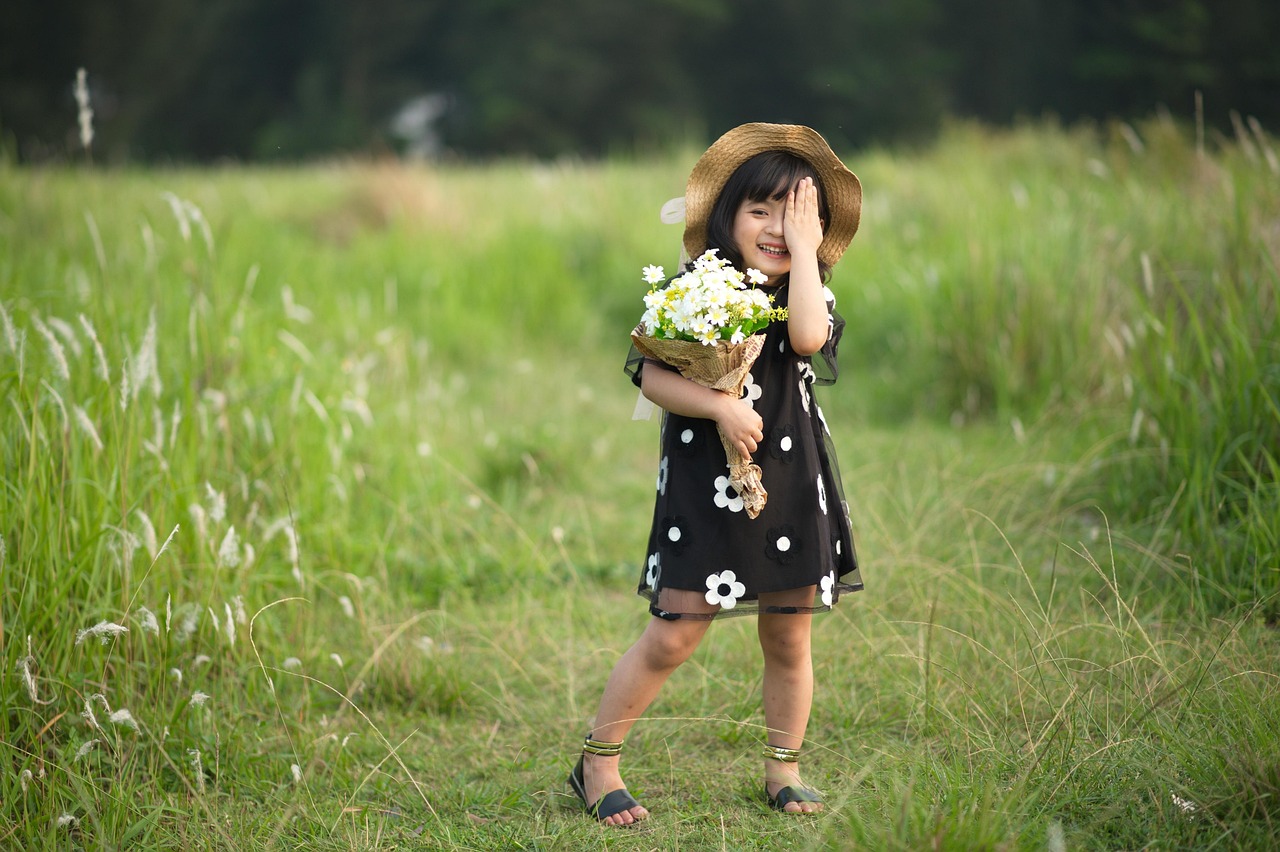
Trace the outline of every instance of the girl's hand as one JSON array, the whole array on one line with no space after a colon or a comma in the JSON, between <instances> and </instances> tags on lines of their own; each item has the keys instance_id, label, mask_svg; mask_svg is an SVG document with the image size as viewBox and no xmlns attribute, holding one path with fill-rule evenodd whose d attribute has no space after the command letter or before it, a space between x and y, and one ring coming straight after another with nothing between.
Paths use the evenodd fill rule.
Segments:
<instances>
[{"instance_id":1,"label":"girl's hand","mask_svg":"<svg viewBox=\"0 0 1280 852\"><path fill-rule=\"evenodd\" d=\"M801 178L794 190L789 192L786 201L783 224L785 241L789 252L794 256L798 254L815 254L823 239L823 224L820 218L817 187L811 178Z\"/></svg>"},{"instance_id":2,"label":"girl's hand","mask_svg":"<svg viewBox=\"0 0 1280 852\"><path fill-rule=\"evenodd\" d=\"M745 402L727 395L721 394L725 398L714 419L731 444L737 448L744 458L749 459L763 441L763 421L759 414Z\"/></svg>"}]
</instances>

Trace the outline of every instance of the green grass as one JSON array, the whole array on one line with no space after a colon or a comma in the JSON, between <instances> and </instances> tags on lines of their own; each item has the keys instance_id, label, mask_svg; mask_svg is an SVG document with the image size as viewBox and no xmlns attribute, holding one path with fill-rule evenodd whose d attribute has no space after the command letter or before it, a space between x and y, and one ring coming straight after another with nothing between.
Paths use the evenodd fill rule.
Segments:
<instances>
[{"instance_id":1,"label":"green grass","mask_svg":"<svg viewBox=\"0 0 1280 852\"><path fill-rule=\"evenodd\" d=\"M656 424L630 421L635 393L619 369L649 263L674 263L680 235L655 213L681 186L695 152L671 162L421 169L365 165L190 171L0 170L0 537L0 848L261 848L1260 848L1276 834L1280 785L1277 503L1280 372L1275 295L1280 197L1264 137L1219 142L1201 155L1166 121L1127 134L1033 126L1001 134L956 126L931 150L852 158L868 194L862 230L831 285L848 320L840 382L821 398L839 448L868 589L814 623L818 684L805 773L831 805L820 819L782 820L760 802L759 654L750 620L719 623L628 741L627 780L655 814L641 829L609 833L582 818L563 781L610 668L648 618L634 588L652 494ZM129 629L105 644L76 634L104 620Z\"/></svg>"}]
</instances>

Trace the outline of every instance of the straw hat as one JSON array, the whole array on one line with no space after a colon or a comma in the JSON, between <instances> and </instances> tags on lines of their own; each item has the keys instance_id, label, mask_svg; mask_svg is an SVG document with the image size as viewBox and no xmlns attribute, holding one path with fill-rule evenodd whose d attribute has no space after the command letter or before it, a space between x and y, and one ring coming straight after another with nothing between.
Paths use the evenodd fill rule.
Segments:
<instances>
[{"instance_id":1,"label":"straw hat","mask_svg":"<svg viewBox=\"0 0 1280 852\"><path fill-rule=\"evenodd\" d=\"M763 123L748 123L728 131L707 149L692 169L686 188L684 246L690 257L697 256L706 249L707 221L717 198L725 184L739 166L754 156L767 151L782 150L795 154L810 163L818 174L830 212L830 221L825 223L824 238L817 251L819 259L833 266L842 255L858 229L862 194L859 180L838 158L821 135L806 126Z\"/></svg>"}]
</instances>

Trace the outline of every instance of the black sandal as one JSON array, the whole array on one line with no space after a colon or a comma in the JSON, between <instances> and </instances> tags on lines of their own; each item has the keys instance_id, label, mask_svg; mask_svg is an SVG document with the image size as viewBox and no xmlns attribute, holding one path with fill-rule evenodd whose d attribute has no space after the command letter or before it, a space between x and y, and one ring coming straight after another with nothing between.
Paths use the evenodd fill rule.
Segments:
<instances>
[{"instance_id":1,"label":"black sandal","mask_svg":"<svg viewBox=\"0 0 1280 852\"><path fill-rule=\"evenodd\" d=\"M765 797L770 807L775 811L784 812L788 803L811 803L824 804L817 791L801 786L784 786L771 796L768 791L768 781L765 785ZM798 763L801 749L789 749L766 744L764 748L764 757L784 763ZM810 815L818 812L796 811L786 813Z\"/></svg>"},{"instance_id":2,"label":"black sandal","mask_svg":"<svg viewBox=\"0 0 1280 852\"><path fill-rule=\"evenodd\" d=\"M587 814L600 821L632 808L641 806L624 787L608 792L593 804L589 803L586 795L584 775L584 762L586 754L601 756L615 756L621 753L623 742L610 743L593 740L589 735L584 739L583 752L568 779L569 785L582 802Z\"/></svg>"}]
</instances>

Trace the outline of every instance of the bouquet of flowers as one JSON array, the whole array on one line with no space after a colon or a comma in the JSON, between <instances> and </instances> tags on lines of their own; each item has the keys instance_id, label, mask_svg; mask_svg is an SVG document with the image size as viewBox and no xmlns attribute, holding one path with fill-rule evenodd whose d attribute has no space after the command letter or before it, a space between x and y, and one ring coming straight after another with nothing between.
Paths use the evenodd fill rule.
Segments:
<instances>
[{"instance_id":1,"label":"bouquet of flowers","mask_svg":"<svg viewBox=\"0 0 1280 852\"><path fill-rule=\"evenodd\" d=\"M638 352L676 368L683 376L706 387L739 397L747 374L765 344L762 332L771 321L786 319L786 309L773 307L773 296L746 284L762 284L768 279L756 269L740 272L710 249L694 261L693 269L673 279L666 287L659 286L664 279L662 266L644 267L644 280L653 287L645 297L646 310L631 336ZM720 433L730 471L730 481L741 497L749 518L756 518L766 503L767 493L761 481L761 469L729 443L723 432Z\"/></svg>"}]
</instances>

